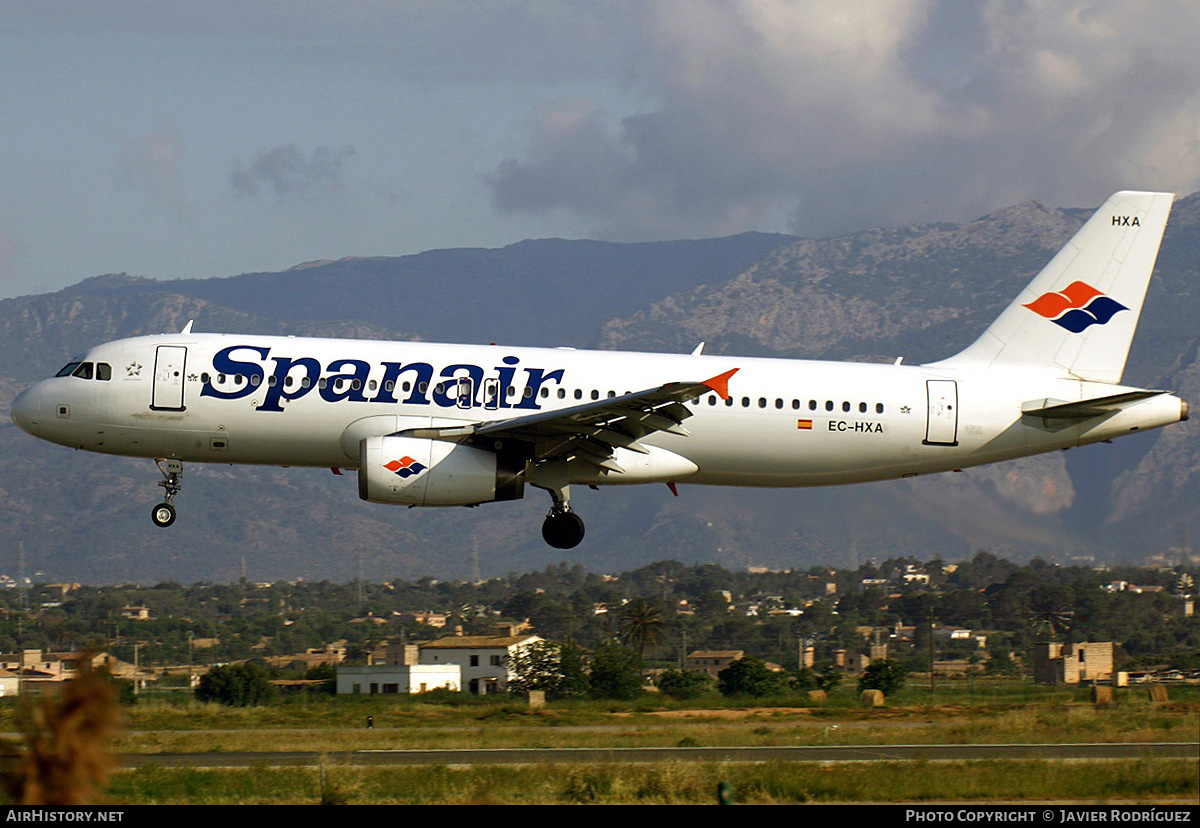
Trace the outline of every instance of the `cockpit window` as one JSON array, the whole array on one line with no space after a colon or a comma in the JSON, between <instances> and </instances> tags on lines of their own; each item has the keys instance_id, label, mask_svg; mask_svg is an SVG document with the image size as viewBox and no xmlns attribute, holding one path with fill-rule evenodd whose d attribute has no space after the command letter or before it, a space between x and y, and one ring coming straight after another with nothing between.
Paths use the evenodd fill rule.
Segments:
<instances>
[{"instance_id":1,"label":"cockpit window","mask_svg":"<svg viewBox=\"0 0 1200 828\"><path fill-rule=\"evenodd\" d=\"M106 363L96 363L96 379L102 381L111 381L112 371L111 365Z\"/></svg>"},{"instance_id":2,"label":"cockpit window","mask_svg":"<svg viewBox=\"0 0 1200 828\"><path fill-rule=\"evenodd\" d=\"M79 365L72 374L73 376L89 380L93 378L93 363L89 362L84 362L79 364Z\"/></svg>"},{"instance_id":3,"label":"cockpit window","mask_svg":"<svg viewBox=\"0 0 1200 828\"><path fill-rule=\"evenodd\" d=\"M81 363L77 361L73 361L64 366L55 376L58 377L70 376Z\"/></svg>"}]
</instances>

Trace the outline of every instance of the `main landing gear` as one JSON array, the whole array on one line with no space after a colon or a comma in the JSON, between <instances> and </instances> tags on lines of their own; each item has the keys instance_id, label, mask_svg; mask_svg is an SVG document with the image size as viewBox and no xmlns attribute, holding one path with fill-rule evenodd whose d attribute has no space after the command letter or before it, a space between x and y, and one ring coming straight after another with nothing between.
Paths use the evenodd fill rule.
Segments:
<instances>
[{"instance_id":1,"label":"main landing gear","mask_svg":"<svg viewBox=\"0 0 1200 828\"><path fill-rule=\"evenodd\" d=\"M571 511L569 505L562 509L553 506L543 523L542 532L543 537L547 544L558 549L570 549L576 547L583 539L585 532L583 520L575 513Z\"/></svg>"},{"instance_id":2,"label":"main landing gear","mask_svg":"<svg viewBox=\"0 0 1200 828\"><path fill-rule=\"evenodd\" d=\"M529 479L530 483L549 492L554 502L543 524L542 533L545 542L552 547L559 549L570 549L579 545L585 534L584 521L570 508L569 478L565 461L560 460L545 463L535 468Z\"/></svg>"},{"instance_id":3,"label":"main landing gear","mask_svg":"<svg viewBox=\"0 0 1200 828\"><path fill-rule=\"evenodd\" d=\"M175 495L181 490L181 480L183 472L183 466L182 461L175 459L160 459L155 461L164 478L157 484L165 489L165 501L157 505L152 509L152 519L155 525L164 528L173 524L176 519L176 510L173 504Z\"/></svg>"}]
</instances>

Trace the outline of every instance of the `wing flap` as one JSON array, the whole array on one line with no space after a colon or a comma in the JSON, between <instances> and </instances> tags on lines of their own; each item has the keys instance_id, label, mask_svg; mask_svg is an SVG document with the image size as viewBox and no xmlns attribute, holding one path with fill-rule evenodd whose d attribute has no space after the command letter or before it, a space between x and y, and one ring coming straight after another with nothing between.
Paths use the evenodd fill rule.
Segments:
<instances>
[{"instance_id":1,"label":"wing flap","mask_svg":"<svg viewBox=\"0 0 1200 828\"><path fill-rule=\"evenodd\" d=\"M405 430L402 435L450 441L517 440L529 442L535 446L533 460L575 456L615 472L621 469L610 457L615 449L622 448L645 455L648 450L638 442L649 435L660 432L683 436L690 436L682 424L693 412L683 403L692 402L711 391L727 399L729 379L740 369L736 368L702 382L675 382L629 394L611 397L565 408L540 412L504 420L449 427L431 427Z\"/></svg>"}]
</instances>

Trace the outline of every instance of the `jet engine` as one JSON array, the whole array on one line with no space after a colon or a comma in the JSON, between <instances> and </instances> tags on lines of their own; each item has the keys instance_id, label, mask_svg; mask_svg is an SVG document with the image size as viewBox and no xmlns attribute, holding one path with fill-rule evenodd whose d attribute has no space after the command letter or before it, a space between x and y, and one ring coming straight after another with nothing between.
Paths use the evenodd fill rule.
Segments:
<instances>
[{"instance_id":1,"label":"jet engine","mask_svg":"<svg viewBox=\"0 0 1200 828\"><path fill-rule=\"evenodd\" d=\"M366 438L360 442L359 497L370 502L424 506L464 506L487 502L520 499L523 495L523 464L491 451L451 442L412 437L386 435Z\"/></svg>"}]
</instances>

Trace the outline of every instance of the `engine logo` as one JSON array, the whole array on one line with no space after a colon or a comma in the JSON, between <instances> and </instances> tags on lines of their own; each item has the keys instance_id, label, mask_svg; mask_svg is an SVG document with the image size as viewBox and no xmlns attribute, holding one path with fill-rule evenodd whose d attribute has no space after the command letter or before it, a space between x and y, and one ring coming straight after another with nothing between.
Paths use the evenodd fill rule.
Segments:
<instances>
[{"instance_id":1,"label":"engine logo","mask_svg":"<svg viewBox=\"0 0 1200 828\"><path fill-rule=\"evenodd\" d=\"M384 465L386 469L405 479L423 472L426 468L425 466L409 456L405 456L399 460L394 460Z\"/></svg>"}]
</instances>

